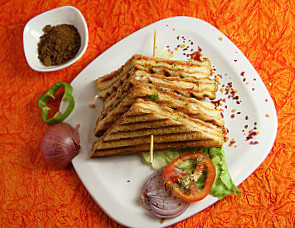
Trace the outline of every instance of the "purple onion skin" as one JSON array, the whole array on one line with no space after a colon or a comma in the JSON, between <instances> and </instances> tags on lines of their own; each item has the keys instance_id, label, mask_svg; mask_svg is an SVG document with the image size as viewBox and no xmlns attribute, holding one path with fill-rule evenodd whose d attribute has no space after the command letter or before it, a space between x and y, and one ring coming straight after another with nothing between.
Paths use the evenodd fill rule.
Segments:
<instances>
[{"instance_id":1,"label":"purple onion skin","mask_svg":"<svg viewBox=\"0 0 295 228\"><path fill-rule=\"evenodd\" d=\"M141 196L142 202L145 206L151 213L157 217L166 219L171 218L177 217L184 213L188 207L190 203L183 200L173 194L170 190L165 188L163 177L163 172L164 168L156 170L151 176L145 185L144 190Z\"/></svg>"},{"instance_id":2,"label":"purple onion skin","mask_svg":"<svg viewBox=\"0 0 295 228\"><path fill-rule=\"evenodd\" d=\"M46 163L50 166L55 169L64 169L70 164L72 159L80 152L80 139L78 131L79 125L74 129L71 125L66 123L60 123L49 127L42 138L40 147L41 153Z\"/></svg>"}]
</instances>

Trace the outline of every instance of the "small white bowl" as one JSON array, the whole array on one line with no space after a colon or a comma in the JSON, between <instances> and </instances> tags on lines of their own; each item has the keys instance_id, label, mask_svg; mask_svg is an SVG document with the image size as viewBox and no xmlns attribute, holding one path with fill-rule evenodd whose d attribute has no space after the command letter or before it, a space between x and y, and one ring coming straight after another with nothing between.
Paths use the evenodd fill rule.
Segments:
<instances>
[{"instance_id":1,"label":"small white bowl","mask_svg":"<svg viewBox=\"0 0 295 228\"><path fill-rule=\"evenodd\" d=\"M74 7L68 6L64 6L48 11L37 16L31 19L26 25L24 29L23 36L23 43L25 55L28 63L31 68L37 71L44 72L54 71L62 69L72 64L78 60L85 52L87 48L88 44L88 30L86 22L83 16L79 10ZM74 25L77 29L80 35L81 39L81 46L78 52L74 58L63 64L55 66L51 66L47 67L38 59L38 44L40 40L40 36L44 35L43 28L47 25L55 26L59 24L70 24Z\"/></svg>"}]
</instances>

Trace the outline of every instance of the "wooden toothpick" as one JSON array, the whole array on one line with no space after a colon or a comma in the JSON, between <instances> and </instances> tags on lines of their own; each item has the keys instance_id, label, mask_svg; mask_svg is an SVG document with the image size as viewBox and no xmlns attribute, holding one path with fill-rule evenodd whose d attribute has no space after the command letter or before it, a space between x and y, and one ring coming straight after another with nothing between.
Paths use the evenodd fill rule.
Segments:
<instances>
[{"instance_id":1,"label":"wooden toothpick","mask_svg":"<svg viewBox=\"0 0 295 228\"><path fill-rule=\"evenodd\" d=\"M154 31L154 40L153 53L153 57L156 57L156 28Z\"/></svg>"},{"instance_id":2,"label":"wooden toothpick","mask_svg":"<svg viewBox=\"0 0 295 228\"><path fill-rule=\"evenodd\" d=\"M150 164L154 163L153 162L153 145L154 147L153 143L154 145L153 140L153 135L151 135L150 140Z\"/></svg>"}]
</instances>

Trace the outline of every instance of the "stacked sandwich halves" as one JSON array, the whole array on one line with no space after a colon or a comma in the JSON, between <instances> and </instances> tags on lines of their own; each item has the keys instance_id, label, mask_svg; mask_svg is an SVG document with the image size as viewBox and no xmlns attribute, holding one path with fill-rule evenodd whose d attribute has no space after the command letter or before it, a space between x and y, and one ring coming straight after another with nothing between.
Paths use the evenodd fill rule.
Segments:
<instances>
[{"instance_id":1,"label":"stacked sandwich halves","mask_svg":"<svg viewBox=\"0 0 295 228\"><path fill-rule=\"evenodd\" d=\"M100 157L121 154L125 154L148 151L150 147L150 136L154 135L154 150L209 147L220 147L223 143L223 127L224 123L218 110L216 110L215 105L208 101L204 101L205 96L215 100L215 94L218 88L216 82L210 78L211 74L211 69L210 62L207 58L202 61L177 61L158 58L148 57L140 55L135 55L117 70L96 80L96 86L98 90L98 97L103 100L103 111L97 121L95 129L95 135L99 137L97 141L93 146L93 152L91 157Z\"/></svg>"}]
</instances>

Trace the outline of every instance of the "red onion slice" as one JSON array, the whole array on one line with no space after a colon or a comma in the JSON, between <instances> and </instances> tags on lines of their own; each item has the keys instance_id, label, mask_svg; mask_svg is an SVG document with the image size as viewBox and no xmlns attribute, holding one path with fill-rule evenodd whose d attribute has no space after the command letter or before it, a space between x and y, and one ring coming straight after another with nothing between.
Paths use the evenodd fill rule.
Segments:
<instances>
[{"instance_id":1,"label":"red onion slice","mask_svg":"<svg viewBox=\"0 0 295 228\"><path fill-rule=\"evenodd\" d=\"M148 210L153 214L158 217L163 218L173 218L178 216L185 212L189 205L189 202L187 202L174 195L169 189L165 188L163 177L163 173L164 167L154 172L149 179L146 184L143 192L141 197L143 203Z\"/></svg>"}]
</instances>

